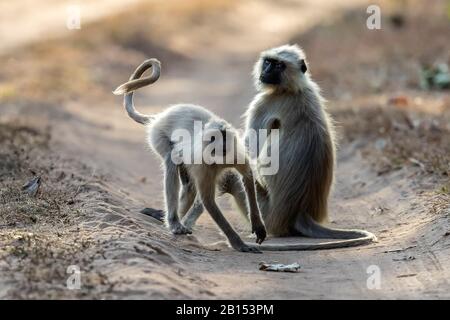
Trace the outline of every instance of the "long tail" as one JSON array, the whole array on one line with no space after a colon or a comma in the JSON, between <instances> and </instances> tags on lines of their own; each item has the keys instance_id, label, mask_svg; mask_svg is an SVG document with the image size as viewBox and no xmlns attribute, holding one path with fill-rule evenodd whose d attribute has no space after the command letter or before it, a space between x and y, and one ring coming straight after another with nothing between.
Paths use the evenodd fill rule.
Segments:
<instances>
[{"instance_id":1,"label":"long tail","mask_svg":"<svg viewBox=\"0 0 450 320\"><path fill-rule=\"evenodd\" d=\"M378 241L375 235L365 230L347 229L349 230L329 228L323 226L314 221L311 217L306 215L297 221L295 227L301 235L313 238L344 239L345 240L323 242L319 243L303 243L281 244L268 244L258 245L250 244L261 250L274 251L291 251L318 250L340 248L358 246Z\"/></svg>"},{"instance_id":2,"label":"long tail","mask_svg":"<svg viewBox=\"0 0 450 320\"><path fill-rule=\"evenodd\" d=\"M134 105L133 98L134 91L140 88L151 84L155 82L159 79L161 70L161 66L160 62L156 59L152 58L145 61L137 68L131 76L128 82L125 83L116 88L113 92L113 94L118 95L124 94L124 106L128 114L131 118L137 122L145 125L151 121L154 117L150 115L143 114L136 110ZM142 78L140 78L143 74L148 68L152 68L152 72L150 76Z\"/></svg>"},{"instance_id":3,"label":"long tail","mask_svg":"<svg viewBox=\"0 0 450 320\"><path fill-rule=\"evenodd\" d=\"M363 238L369 238L376 241L376 237L371 233L365 230L353 229L338 229L326 227L318 223L314 220L308 215L303 215L298 218L295 225L295 229L303 235L308 237L317 238L332 238L336 239L357 240Z\"/></svg>"}]
</instances>

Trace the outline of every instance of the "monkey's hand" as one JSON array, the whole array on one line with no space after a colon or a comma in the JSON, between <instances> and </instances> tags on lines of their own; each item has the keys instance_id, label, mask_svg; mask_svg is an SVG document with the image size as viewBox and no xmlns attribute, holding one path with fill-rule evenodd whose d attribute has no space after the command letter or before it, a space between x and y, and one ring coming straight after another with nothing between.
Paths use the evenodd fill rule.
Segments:
<instances>
[{"instance_id":1,"label":"monkey's hand","mask_svg":"<svg viewBox=\"0 0 450 320\"><path fill-rule=\"evenodd\" d=\"M256 243L261 244L265 239L267 235L267 233L264 225L262 224L251 227L253 228L252 229L252 233L255 233L256 235Z\"/></svg>"}]
</instances>

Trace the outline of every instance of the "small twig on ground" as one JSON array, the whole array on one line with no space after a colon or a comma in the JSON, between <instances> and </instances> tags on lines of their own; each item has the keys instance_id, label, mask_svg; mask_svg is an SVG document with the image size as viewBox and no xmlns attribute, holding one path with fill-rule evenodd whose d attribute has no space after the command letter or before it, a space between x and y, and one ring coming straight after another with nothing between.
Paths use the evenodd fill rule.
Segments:
<instances>
[{"instance_id":1,"label":"small twig on ground","mask_svg":"<svg viewBox=\"0 0 450 320\"><path fill-rule=\"evenodd\" d=\"M411 249L417 247L417 245L412 245L414 246L411 246L404 248L389 250L383 252L383 253L387 253L400 252L405 251L409 249Z\"/></svg>"},{"instance_id":2,"label":"small twig on ground","mask_svg":"<svg viewBox=\"0 0 450 320\"><path fill-rule=\"evenodd\" d=\"M398 275L397 278L401 278L412 277L418 275L415 273L411 273L413 274L408 274Z\"/></svg>"}]
</instances>

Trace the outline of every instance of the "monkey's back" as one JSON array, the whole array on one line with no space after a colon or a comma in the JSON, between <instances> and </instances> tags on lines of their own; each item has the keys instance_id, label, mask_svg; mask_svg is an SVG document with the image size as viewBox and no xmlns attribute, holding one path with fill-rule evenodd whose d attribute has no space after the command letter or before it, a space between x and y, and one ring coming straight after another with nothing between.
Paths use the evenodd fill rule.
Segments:
<instances>
[{"instance_id":1,"label":"monkey's back","mask_svg":"<svg viewBox=\"0 0 450 320\"><path fill-rule=\"evenodd\" d=\"M194 131L194 125L196 121L198 121L204 124L216 116L213 113L199 106L191 104L179 104L171 106L155 116L155 119L147 125L147 139L150 146L154 151L162 157L170 154L173 142L172 141L172 136L175 130L187 130L191 135Z\"/></svg>"}]
</instances>

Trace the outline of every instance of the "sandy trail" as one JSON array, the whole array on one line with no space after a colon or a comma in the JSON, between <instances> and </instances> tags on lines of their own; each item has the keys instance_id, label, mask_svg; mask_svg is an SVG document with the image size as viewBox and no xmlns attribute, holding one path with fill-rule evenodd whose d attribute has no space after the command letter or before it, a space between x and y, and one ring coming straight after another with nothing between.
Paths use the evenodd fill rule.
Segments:
<instances>
[{"instance_id":1,"label":"sandy trail","mask_svg":"<svg viewBox=\"0 0 450 320\"><path fill-rule=\"evenodd\" d=\"M144 129L130 120L120 106L122 102L118 99L115 105L100 104L93 108L74 102L63 105L65 117L52 123L52 134L55 150L66 157L82 160L94 176L101 173L102 181L92 178L92 190L107 190L105 197L85 198L86 202L97 215L86 222L86 226L95 225L101 238L117 234L120 239L112 243L107 262L96 261L95 265L104 269L110 280L116 283L115 292L106 297L152 298L167 297L195 298L306 299L315 298L347 299L374 298L449 298L449 246L437 240L448 230L448 222L441 216L431 217L414 191L415 186L408 177L412 171L401 170L387 176L379 176L360 155L359 147L365 140L342 146L339 150L335 190L331 204L331 225L338 227L366 228L379 236L379 243L362 247L327 251L274 253L266 252L260 255L238 253L226 247L218 251L209 251L197 246L197 240L213 243L224 238L205 212L191 236L173 237L151 218L138 214L143 207L163 208L162 176L158 161L147 149ZM242 4L229 20L236 22L239 33L220 33L220 26L214 31L217 42L213 45L190 44L175 38L171 44L174 49L196 57L188 67L179 66L164 74L157 84L138 93L136 103L144 113L158 112L166 105L179 102L189 102L204 105L239 127L241 122L240 116L254 93L250 76L252 65L259 50L288 41L301 30L307 30L320 20L327 19L361 1L346 2L345 6L333 4L333 10L320 10L320 6L330 5L332 1L287 4L273 8L271 18L276 20L276 28L268 31L277 35L276 40L261 33L264 24L252 26L244 21L254 21L255 12L269 10L270 1L251 1ZM288 263L298 262L302 268L299 274L268 273L257 270L260 261ZM227 201L220 200L228 216L243 235L248 235L248 229ZM369 266L376 266L381 272L381 289L371 290L367 285ZM153 242L157 255L146 255L145 251ZM240 44L237 50L228 46L232 41ZM302 11L303 20L294 19Z\"/></svg>"}]
</instances>

